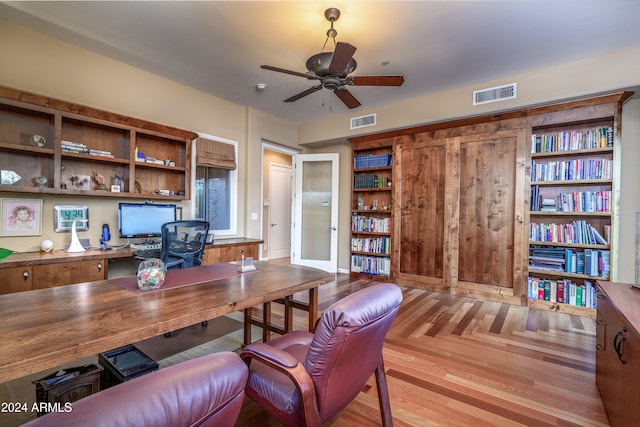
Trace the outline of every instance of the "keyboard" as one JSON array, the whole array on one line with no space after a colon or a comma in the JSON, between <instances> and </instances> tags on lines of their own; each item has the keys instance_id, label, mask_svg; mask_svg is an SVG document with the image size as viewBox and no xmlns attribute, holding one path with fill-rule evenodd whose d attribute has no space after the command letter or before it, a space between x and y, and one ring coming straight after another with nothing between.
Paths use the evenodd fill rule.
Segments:
<instances>
[{"instance_id":1,"label":"keyboard","mask_svg":"<svg viewBox=\"0 0 640 427\"><path fill-rule=\"evenodd\" d=\"M161 249L162 245L161 243L156 243L148 244L150 243L132 244L134 243L130 244L131 249L136 250L157 250Z\"/></svg>"},{"instance_id":2,"label":"keyboard","mask_svg":"<svg viewBox=\"0 0 640 427\"><path fill-rule=\"evenodd\" d=\"M134 251L134 254L135 258L142 259L156 258L160 258L161 253L161 249L146 249L142 250L138 250Z\"/></svg>"}]
</instances>

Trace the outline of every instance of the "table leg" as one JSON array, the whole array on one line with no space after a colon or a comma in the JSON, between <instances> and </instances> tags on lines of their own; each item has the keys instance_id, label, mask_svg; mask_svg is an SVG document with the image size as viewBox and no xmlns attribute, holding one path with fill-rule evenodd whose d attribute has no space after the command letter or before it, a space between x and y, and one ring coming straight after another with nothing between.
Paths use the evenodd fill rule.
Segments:
<instances>
[{"instance_id":1,"label":"table leg","mask_svg":"<svg viewBox=\"0 0 640 427\"><path fill-rule=\"evenodd\" d=\"M251 343L251 331L252 323L251 321L252 317L252 313L251 315L252 308L248 308L244 309L244 345L247 345Z\"/></svg>"},{"instance_id":2,"label":"table leg","mask_svg":"<svg viewBox=\"0 0 640 427\"><path fill-rule=\"evenodd\" d=\"M285 334L293 330L293 307L291 304L291 296L286 296L284 299L284 324Z\"/></svg>"},{"instance_id":3,"label":"table leg","mask_svg":"<svg viewBox=\"0 0 640 427\"><path fill-rule=\"evenodd\" d=\"M310 332L314 332L318 318L318 288L317 287L309 289L309 295L308 318L308 329Z\"/></svg>"},{"instance_id":4,"label":"table leg","mask_svg":"<svg viewBox=\"0 0 640 427\"><path fill-rule=\"evenodd\" d=\"M271 302L267 302L263 304L263 317L262 324L263 338L263 342L267 342L270 340L271 328Z\"/></svg>"}]
</instances>

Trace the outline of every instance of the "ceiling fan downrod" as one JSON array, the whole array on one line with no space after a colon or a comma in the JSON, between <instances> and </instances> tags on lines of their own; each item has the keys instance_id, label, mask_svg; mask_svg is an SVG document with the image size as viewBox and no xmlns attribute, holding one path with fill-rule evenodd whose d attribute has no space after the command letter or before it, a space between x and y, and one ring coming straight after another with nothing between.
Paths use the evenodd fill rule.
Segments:
<instances>
[{"instance_id":1,"label":"ceiling fan downrod","mask_svg":"<svg viewBox=\"0 0 640 427\"><path fill-rule=\"evenodd\" d=\"M337 30L334 29L334 22L338 20L340 16L340 11L336 8L327 8L324 13L326 20L330 21L331 25L330 29L326 32L327 37L322 47L321 51L324 51L327 42L329 38L333 39L335 49L336 43Z\"/></svg>"}]
</instances>

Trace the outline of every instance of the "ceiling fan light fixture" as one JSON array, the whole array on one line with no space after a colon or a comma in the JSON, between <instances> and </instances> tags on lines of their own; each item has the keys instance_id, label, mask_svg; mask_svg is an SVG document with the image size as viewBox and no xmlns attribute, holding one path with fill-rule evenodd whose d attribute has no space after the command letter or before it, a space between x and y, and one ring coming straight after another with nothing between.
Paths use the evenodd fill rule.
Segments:
<instances>
[{"instance_id":1,"label":"ceiling fan light fixture","mask_svg":"<svg viewBox=\"0 0 640 427\"><path fill-rule=\"evenodd\" d=\"M261 68L305 78L311 80L316 80L320 83L284 100L284 102L294 102L324 88L332 91L348 109L358 108L361 104L347 88L347 86L401 86L404 81L403 76L349 76L357 69L357 63L353 56L357 48L349 43L341 42L336 42L335 38L337 34L333 24L340 17L340 11L336 8L325 9L325 18L331 22L331 27L327 32L327 38L320 52L308 58L306 62L307 74L262 64ZM333 39L335 47L333 52L324 52L329 37Z\"/></svg>"}]
</instances>

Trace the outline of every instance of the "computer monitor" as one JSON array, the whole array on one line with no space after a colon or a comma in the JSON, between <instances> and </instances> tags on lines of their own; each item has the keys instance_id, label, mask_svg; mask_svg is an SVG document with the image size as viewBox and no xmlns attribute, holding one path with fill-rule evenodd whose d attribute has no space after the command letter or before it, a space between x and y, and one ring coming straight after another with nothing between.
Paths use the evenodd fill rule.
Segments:
<instances>
[{"instance_id":1,"label":"computer monitor","mask_svg":"<svg viewBox=\"0 0 640 427\"><path fill-rule=\"evenodd\" d=\"M163 223L176 221L176 205L170 204L156 204L128 203L120 202L118 209L118 229L120 238L157 238L161 237L161 227Z\"/></svg>"}]
</instances>

